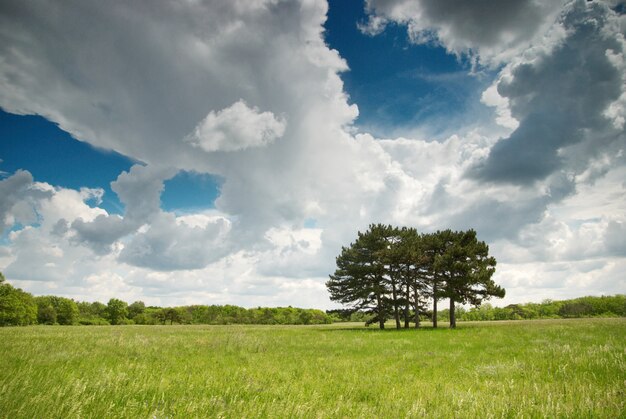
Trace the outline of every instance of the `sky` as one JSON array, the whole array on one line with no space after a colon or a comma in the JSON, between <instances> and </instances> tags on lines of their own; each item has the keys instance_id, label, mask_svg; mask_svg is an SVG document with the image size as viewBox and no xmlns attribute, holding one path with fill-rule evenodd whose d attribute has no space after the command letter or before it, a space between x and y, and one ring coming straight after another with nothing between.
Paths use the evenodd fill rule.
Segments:
<instances>
[{"instance_id":1,"label":"sky","mask_svg":"<svg viewBox=\"0 0 626 419\"><path fill-rule=\"evenodd\" d=\"M494 279L508 294L494 305L626 292L626 19L623 1L499 0L371 0L361 1L271 0L151 2L43 1L0 1L0 269L12 284L36 295L60 295L83 301L106 301L113 297L155 305L222 304L335 308L324 286L341 250L372 222L414 227L423 232L474 228L498 261Z\"/></svg>"}]
</instances>

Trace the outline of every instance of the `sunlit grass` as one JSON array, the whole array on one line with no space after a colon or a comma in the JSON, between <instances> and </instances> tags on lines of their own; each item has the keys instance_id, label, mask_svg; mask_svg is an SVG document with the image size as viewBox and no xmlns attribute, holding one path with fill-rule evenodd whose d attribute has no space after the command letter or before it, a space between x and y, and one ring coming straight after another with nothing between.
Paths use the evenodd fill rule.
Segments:
<instances>
[{"instance_id":1,"label":"sunlit grass","mask_svg":"<svg viewBox=\"0 0 626 419\"><path fill-rule=\"evenodd\" d=\"M460 323L458 329L388 330L382 331L357 324L318 326L150 326L62 327L44 326L0 329L0 416L8 418L27 417L420 417L619 417L624 415L626 392L626 319L570 320Z\"/></svg>"}]
</instances>

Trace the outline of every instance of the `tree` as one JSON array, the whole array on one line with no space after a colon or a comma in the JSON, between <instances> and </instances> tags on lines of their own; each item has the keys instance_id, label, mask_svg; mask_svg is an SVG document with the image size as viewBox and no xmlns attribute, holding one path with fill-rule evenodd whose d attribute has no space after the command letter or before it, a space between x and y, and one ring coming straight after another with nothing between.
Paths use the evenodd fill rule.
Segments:
<instances>
[{"instance_id":1,"label":"tree","mask_svg":"<svg viewBox=\"0 0 626 419\"><path fill-rule=\"evenodd\" d=\"M49 296L39 296L35 298L37 306L37 320L38 324L53 325L57 323L57 313L51 300Z\"/></svg>"},{"instance_id":2,"label":"tree","mask_svg":"<svg viewBox=\"0 0 626 419\"><path fill-rule=\"evenodd\" d=\"M123 323L127 319L128 311L128 307L127 303L119 299L111 298L108 303L106 310L107 318L112 325L117 325Z\"/></svg>"},{"instance_id":3,"label":"tree","mask_svg":"<svg viewBox=\"0 0 626 419\"><path fill-rule=\"evenodd\" d=\"M0 272L0 326L18 326L35 324L37 320L37 306L32 295L18 288L14 288L11 284L7 283L4 276Z\"/></svg>"},{"instance_id":4,"label":"tree","mask_svg":"<svg viewBox=\"0 0 626 419\"><path fill-rule=\"evenodd\" d=\"M176 308L168 307L169 308L164 308L160 310L160 311L157 315L158 319L164 324L169 320L171 326L174 322L181 323L181 311Z\"/></svg>"},{"instance_id":5,"label":"tree","mask_svg":"<svg viewBox=\"0 0 626 419\"><path fill-rule=\"evenodd\" d=\"M128 306L128 314L129 318L134 319L139 315L144 313L144 312L146 308L145 303L141 301L136 301L134 302Z\"/></svg>"},{"instance_id":6,"label":"tree","mask_svg":"<svg viewBox=\"0 0 626 419\"><path fill-rule=\"evenodd\" d=\"M77 303L73 300L68 298L56 296L41 296L35 298L38 308L38 322L42 324L53 324L57 323L61 325L70 325L77 324L79 319L80 313Z\"/></svg>"},{"instance_id":7,"label":"tree","mask_svg":"<svg viewBox=\"0 0 626 419\"><path fill-rule=\"evenodd\" d=\"M427 236L421 235L413 228L403 228L400 232L400 240L398 244L400 254L401 266L401 280L403 288L405 328L409 327L410 317L409 319L410 308L412 306L415 325L416 329L420 327L420 315L426 312L426 298L430 296L429 289L432 268L431 257L428 251L428 245Z\"/></svg>"},{"instance_id":8,"label":"tree","mask_svg":"<svg viewBox=\"0 0 626 419\"><path fill-rule=\"evenodd\" d=\"M111 323L108 320L107 310L107 306L100 302L78 302L77 304L79 311L79 323L85 325L107 325Z\"/></svg>"},{"instance_id":9,"label":"tree","mask_svg":"<svg viewBox=\"0 0 626 419\"><path fill-rule=\"evenodd\" d=\"M439 273L445 281L442 295L450 300L450 328L456 328L455 304L460 303L464 304L469 303L478 307L482 301L494 296L502 298L505 294L505 290L494 283L491 278L495 270L496 260L488 255L489 248L484 242L478 241L474 230L469 230L465 232L454 232L448 235L448 240L443 253L436 256L434 265L435 271Z\"/></svg>"},{"instance_id":10,"label":"tree","mask_svg":"<svg viewBox=\"0 0 626 419\"><path fill-rule=\"evenodd\" d=\"M402 306L406 306L407 297L403 294L403 275L402 268L406 263L406 255L402 246L401 247L402 238L400 230L390 225L371 225L369 231L375 241L380 242L380 250L374 253L374 259L378 264L382 264L382 277L391 296L390 302L393 310L393 315L397 329L400 329L400 311Z\"/></svg>"},{"instance_id":11,"label":"tree","mask_svg":"<svg viewBox=\"0 0 626 419\"><path fill-rule=\"evenodd\" d=\"M432 318L433 328L438 328L438 300L444 297L442 288L444 283L445 278L436 263L437 258L441 257L454 242L454 233L449 229L444 230L439 230L434 233L424 235L422 239L422 252L424 260L422 266L424 283L428 285L430 289L429 294L433 301Z\"/></svg>"},{"instance_id":12,"label":"tree","mask_svg":"<svg viewBox=\"0 0 626 419\"><path fill-rule=\"evenodd\" d=\"M57 313L57 320L59 324L64 325L72 325L78 322L79 315L79 311L76 302L70 299L61 297L57 297L58 301L56 309Z\"/></svg>"},{"instance_id":13,"label":"tree","mask_svg":"<svg viewBox=\"0 0 626 419\"><path fill-rule=\"evenodd\" d=\"M380 254L387 244L375 230L376 226L371 225L369 230L364 233L358 232L357 240L348 247L342 247L341 253L336 259L337 269L326 284L329 291L331 300L351 306L354 310L360 310L374 315L372 321L378 321L380 329L384 329L385 322L389 314L389 308L387 304L387 282L384 277L385 271L384 266L379 259Z\"/></svg>"}]
</instances>

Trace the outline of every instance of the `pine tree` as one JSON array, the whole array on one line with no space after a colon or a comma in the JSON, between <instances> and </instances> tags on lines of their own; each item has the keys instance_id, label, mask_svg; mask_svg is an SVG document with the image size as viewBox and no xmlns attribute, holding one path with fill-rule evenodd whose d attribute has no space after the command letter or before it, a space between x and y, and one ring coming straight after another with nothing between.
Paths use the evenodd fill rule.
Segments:
<instances>
[{"instance_id":1,"label":"pine tree","mask_svg":"<svg viewBox=\"0 0 626 419\"><path fill-rule=\"evenodd\" d=\"M505 294L505 290L494 283L491 278L495 270L496 260L488 254L489 250L488 245L481 241L478 241L474 230L469 230L465 232L456 232L446 235L449 240L443 253L436 256L434 266L435 270L440 274L445 281L441 295L449 299L450 303L450 328L456 328L455 303L464 304L468 303L478 306L482 301L494 296L502 298Z\"/></svg>"},{"instance_id":2,"label":"pine tree","mask_svg":"<svg viewBox=\"0 0 626 419\"><path fill-rule=\"evenodd\" d=\"M380 259L381 252L385 249L386 243L375 230L373 224L368 231L364 233L359 232L357 240L348 247L342 247L341 253L336 259L337 269L326 284L331 296L331 300L351 306L355 309L374 314L380 328L384 330L384 325L389 313L388 300L388 281L384 278L385 272L384 266Z\"/></svg>"}]
</instances>

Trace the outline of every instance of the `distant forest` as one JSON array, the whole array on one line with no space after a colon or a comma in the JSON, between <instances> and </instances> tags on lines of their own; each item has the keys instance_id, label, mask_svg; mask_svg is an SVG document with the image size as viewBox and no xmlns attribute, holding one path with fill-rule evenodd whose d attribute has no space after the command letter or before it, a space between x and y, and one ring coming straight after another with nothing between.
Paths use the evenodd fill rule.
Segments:
<instances>
[{"instance_id":1,"label":"distant forest","mask_svg":"<svg viewBox=\"0 0 626 419\"><path fill-rule=\"evenodd\" d=\"M107 304L99 302L78 302L68 298L56 296L35 296L9 284L0 273L0 326L43 325L117 325L140 324L148 325L169 324L284 324L301 325L324 324L349 321L371 323L372 314L360 311L303 309L290 307L266 308L259 307L248 309L232 305L195 305L176 307L166 307L146 306L141 300L130 304L115 298L109 300ZM460 305L456 307L457 319L461 321L484 320L505 320L584 317L626 317L626 295L596 297L584 297L571 300L559 301L546 300L538 304L533 303L510 305L503 308L493 307L487 303L469 310ZM440 310L437 315L439 321L449 321L449 310ZM432 312L421 313L422 320L431 320Z\"/></svg>"},{"instance_id":2,"label":"distant forest","mask_svg":"<svg viewBox=\"0 0 626 419\"><path fill-rule=\"evenodd\" d=\"M512 304L505 307L495 307L488 303L484 303L477 307L466 308L460 305L455 306L457 321L523 320L596 317L626 317L626 295L618 294L613 296L589 296L565 300L553 300L547 299L539 303ZM341 321L362 322L370 322L373 315L360 311L338 309L326 312ZM438 321L449 322L449 309L438 311L437 315ZM421 315L422 320L432 320L433 311L428 310Z\"/></svg>"},{"instance_id":3,"label":"distant forest","mask_svg":"<svg viewBox=\"0 0 626 419\"><path fill-rule=\"evenodd\" d=\"M113 298L106 304L99 302L78 302L68 298L56 296L35 296L11 285L5 281L4 277L0 272L0 326L15 326L41 324L46 325L119 325L138 324L147 325L170 324L319 324L332 323L333 318L322 310L287 307L273 308L246 308L230 305L195 305L176 307L166 307L146 306L144 302L138 301L129 304L119 299Z\"/></svg>"}]
</instances>

